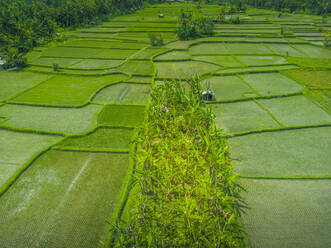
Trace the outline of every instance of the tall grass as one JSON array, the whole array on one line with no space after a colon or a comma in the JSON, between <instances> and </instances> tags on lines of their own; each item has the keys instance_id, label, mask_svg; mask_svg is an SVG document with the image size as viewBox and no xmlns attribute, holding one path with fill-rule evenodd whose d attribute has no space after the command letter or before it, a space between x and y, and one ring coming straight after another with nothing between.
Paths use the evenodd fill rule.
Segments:
<instances>
[{"instance_id":1,"label":"tall grass","mask_svg":"<svg viewBox=\"0 0 331 248\"><path fill-rule=\"evenodd\" d=\"M240 199L239 192L241 188L236 182L236 177L233 173L228 156L228 149L226 141L220 137L220 132L215 123L215 117L211 110L201 99L202 89L196 77L187 84L176 80L167 82L155 88L152 94L152 100L148 107L144 124L138 131L134 141L137 148L135 156L136 164L135 183L139 193L136 196L134 208L130 212L130 217L128 223L119 222L114 227L113 247L238 247L243 246L244 235L240 223L239 209Z\"/></svg>"}]
</instances>

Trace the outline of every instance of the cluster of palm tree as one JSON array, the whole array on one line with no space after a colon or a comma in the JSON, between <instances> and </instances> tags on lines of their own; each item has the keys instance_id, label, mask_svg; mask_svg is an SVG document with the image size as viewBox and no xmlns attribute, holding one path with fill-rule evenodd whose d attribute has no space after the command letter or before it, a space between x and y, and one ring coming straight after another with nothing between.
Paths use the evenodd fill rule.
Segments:
<instances>
[{"instance_id":1,"label":"cluster of palm tree","mask_svg":"<svg viewBox=\"0 0 331 248\"><path fill-rule=\"evenodd\" d=\"M142 6L144 0L0 0L0 52L12 58L20 57L19 54L28 52L33 47L44 43L61 36L61 28L95 23L111 15L117 15L123 13L130 12Z\"/></svg>"},{"instance_id":2,"label":"cluster of palm tree","mask_svg":"<svg viewBox=\"0 0 331 248\"><path fill-rule=\"evenodd\" d=\"M204 0L208 3L221 4L228 4L228 3L239 6L245 4L252 6L256 8L262 8L273 9L279 11L289 11L287 12L303 11L306 13L312 14L323 15L331 12L331 4L330 0ZM194 0L197 1L202 1L200 0Z\"/></svg>"}]
</instances>

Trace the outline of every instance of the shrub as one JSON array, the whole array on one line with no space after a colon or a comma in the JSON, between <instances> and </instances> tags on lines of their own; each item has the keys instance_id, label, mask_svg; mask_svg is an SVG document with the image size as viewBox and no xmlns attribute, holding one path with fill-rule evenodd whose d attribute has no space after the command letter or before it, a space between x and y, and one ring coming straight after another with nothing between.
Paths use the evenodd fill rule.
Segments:
<instances>
[{"instance_id":1,"label":"shrub","mask_svg":"<svg viewBox=\"0 0 331 248\"><path fill-rule=\"evenodd\" d=\"M202 35L211 35L213 32L214 28L214 24L211 18L203 16L201 13L196 13L194 14L190 12L187 13L182 9L179 17L176 29L176 32L180 40L188 40L192 38L200 37Z\"/></svg>"},{"instance_id":2,"label":"shrub","mask_svg":"<svg viewBox=\"0 0 331 248\"><path fill-rule=\"evenodd\" d=\"M331 33L327 33L325 37L324 42L323 42L325 47L330 47L331 45Z\"/></svg>"},{"instance_id":3,"label":"shrub","mask_svg":"<svg viewBox=\"0 0 331 248\"><path fill-rule=\"evenodd\" d=\"M57 63L53 63L53 70L54 72L58 72L59 70L59 65Z\"/></svg>"},{"instance_id":4,"label":"shrub","mask_svg":"<svg viewBox=\"0 0 331 248\"><path fill-rule=\"evenodd\" d=\"M161 35L160 34L158 35L151 33L149 35L151 45L153 46L157 46L159 47L163 45L163 39Z\"/></svg>"},{"instance_id":5,"label":"shrub","mask_svg":"<svg viewBox=\"0 0 331 248\"><path fill-rule=\"evenodd\" d=\"M280 29L280 34L283 35L284 33L284 27L282 25Z\"/></svg>"},{"instance_id":6,"label":"shrub","mask_svg":"<svg viewBox=\"0 0 331 248\"><path fill-rule=\"evenodd\" d=\"M193 20L193 14L191 13L185 13L183 9L181 9L180 17L179 18L177 23L176 32L180 40L187 40L191 38L197 37L198 34L197 33L196 27Z\"/></svg>"},{"instance_id":7,"label":"shrub","mask_svg":"<svg viewBox=\"0 0 331 248\"><path fill-rule=\"evenodd\" d=\"M144 124L137 132L134 142L136 149L135 157L136 167L135 180L137 193L134 199L135 206L130 211L130 215L127 223L119 222L114 224L114 233L112 247L241 247L244 238L239 215L239 193L240 187L235 181L236 177L232 172L232 167L229 163L228 150L226 140L220 136L220 132L215 123L215 117L211 109L202 101L202 88L197 79L192 79L186 88L183 82L176 81L170 81L156 87L152 94L152 102L149 104Z\"/></svg>"},{"instance_id":8,"label":"shrub","mask_svg":"<svg viewBox=\"0 0 331 248\"><path fill-rule=\"evenodd\" d=\"M3 67L6 69L17 67L20 68L25 67L27 63L27 59L23 56L25 55L24 53L20 53L18 49L13 47L12 47L5 49L5 54L3 58L4 58L4 63Z\"/></svg>"},{"instance_id":9,"label":"shrub","mask_svg":"<svg viewBox=\"0 0 331 248\"><path fill-rule=\"evenodd\" d=\"M201 16L203 15L198 15L195 19L196 30L198 35L202 34L203 35L209 35L213 34L214 28L214 24L209 17Z\"/></svg>"},{"instance_id":10,"label":"shrub","mask_svg":"<svg viewBox=\"0 0 331 248\"><path fill-rule=\"evenodd\" d=\"M327 14L324 14L322 17L322 23L325 24L327 23Z\"/></svg>"}]
</instances>

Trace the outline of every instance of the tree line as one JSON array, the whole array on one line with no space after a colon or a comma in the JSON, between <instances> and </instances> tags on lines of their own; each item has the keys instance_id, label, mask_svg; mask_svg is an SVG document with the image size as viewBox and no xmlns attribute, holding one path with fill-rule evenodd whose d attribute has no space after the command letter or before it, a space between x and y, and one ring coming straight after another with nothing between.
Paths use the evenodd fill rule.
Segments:
<instances>
[{"instance_id":1,"label":"tree line","mask_svg":"<svg viewBox=\"0 0 331 248\"><path fill-rule=\"evenodd\" d=\"M148 2L152 3L159 2L163 0L0 0L0 54L3 53L6 62L5 66L8 67L20 66L24 64L24 54L34 47L45 43L51 40L61 38L62 29L68 27L75 27L87 24L93 24L106 19L110 16L118 15L124 13L129 13L134 11L142 6L144 2Z\"/></svg>"},{"instance_id":2,"label":"tree line","mask_svg":"<svg viewBox=\"0 0 331 248\"><path fill-rule=\"evenodd\" d=\"M248 5L253 7L258 8L272 9L277 11L294 12L302 12L306 14L310 14L323 15L327 14L331 12L331 0L205 0L206 3L227 4L231 4L239 6L240 5ZM202 0L194 0L198 2Z\"/></svg>"}]
</instances>

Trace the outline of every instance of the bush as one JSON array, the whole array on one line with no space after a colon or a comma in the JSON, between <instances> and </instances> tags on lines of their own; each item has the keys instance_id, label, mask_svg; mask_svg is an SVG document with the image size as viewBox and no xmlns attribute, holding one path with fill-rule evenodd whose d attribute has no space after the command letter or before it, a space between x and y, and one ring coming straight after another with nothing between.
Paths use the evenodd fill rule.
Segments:
<instances>
[{"instance_id":1,"label":"bush","mask_svg":"<svg viewBox=\"0 0 331 248\"><path fill-rule=\"evenodd\" d=\"M59 65L57 63L53 63L53 70L54 72L58 72L59 70Z\"/></svg>"},{"instance_id":2,"label":"bush","mask_svg":"<svg viewBox=\"0 0 331 248\"><path fill-rule=\"evenodd\" d=\"M154 46L155 46L159 47L163 45L163 39L161 35L160 34L158 35L151 33L149 35L151 45Z\"/></svg>"},{"instance_id":3,"label":"bush","mask_svg":"<svg viewBox=\"0 0 331 248\"><path fill-rule=\"evenodd\" d=\"M188 40L190 39L199 37L203 35L209 35L213 34L214 26L214 24L211 18L203 16L201 13L198 13L194 14L190 12L187 13L182 9L179 17L176 29L176 32L180 40Z\"/></svg>"},{"instance_id":4,"label":"bush","mask_svg":"<svg viewBox=\"0 0 331 248\"><path fill-rule=\"evenodd\" d=\"M221 137L221 133L215 123L215 117L211 109L202 101L202 88L197 79L193 79L189 83L188 87L184 86L184 82L176 81L170 81L156 87L152 94L152 102L149 104L144 124L138 131L134 141L136 148L135 158L136 166L135 180L136 184L133 209L128 209L130 215L127 223L121 222L113 224L114 232L112 247L241 247L244 238L239 215L239 194L240 186L235 183L236 177L232 172L232 167L229 163L227 141ZM185 88L191 88L188 92Z\"/></svg>"},{"instance_id":5,"label":"bush","mask_svg":"<svg viewBox=\"0 0 331 248\"><path fill-rule=\"evenodd\" d=\"M5 54L3 58L4 59L4 63L3 67L6 69L17 67L20 68L25 67L27 63L27 59L23 56L25 55L24 53L20 53L18 49L13 47L12 47L5 49Z\"/></svg>"},{"instance_id":6,"label":"bush","mask_svg":"<svg viewBox=\"0 0 331 248\"><path fill-rule=\"evenodd\" d=\"M331 45L331 33L327 33L325 37L324 42L323 42L325 47L330 47Z\"/></svg>"}]
</instances>

